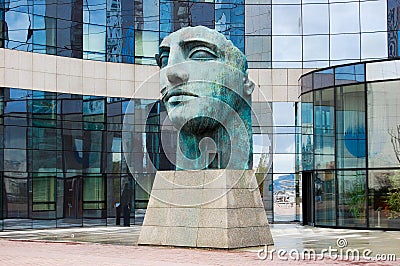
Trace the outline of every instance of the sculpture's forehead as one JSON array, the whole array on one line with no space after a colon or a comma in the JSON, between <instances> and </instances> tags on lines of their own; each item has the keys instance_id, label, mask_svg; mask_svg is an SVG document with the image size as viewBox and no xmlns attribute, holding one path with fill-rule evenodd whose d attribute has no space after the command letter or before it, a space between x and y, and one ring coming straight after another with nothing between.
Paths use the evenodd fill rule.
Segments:
<instances>
[{"instance_id":1,"label":"sculpture's forehead","mask_svg":"<svg viewBox=\"0 0 400 266\"><path fill-rule=\"evenodd\" d=\"M178 45L184 41L201 41L213 44L220 48L225 47L228 43L225 37L221 34L215 31L209 29L205 27L188 27L179 30L171 34L164 39L160 45L160 46L165 47L171 47L171 45L178 44Z\"/></svg>"}]
</instances>

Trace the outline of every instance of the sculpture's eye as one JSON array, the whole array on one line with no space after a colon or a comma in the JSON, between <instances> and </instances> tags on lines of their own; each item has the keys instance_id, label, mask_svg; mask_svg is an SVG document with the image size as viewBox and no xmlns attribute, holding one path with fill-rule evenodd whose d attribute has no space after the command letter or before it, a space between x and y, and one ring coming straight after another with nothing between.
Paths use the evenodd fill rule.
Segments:
<instances>
[{"instance_id":1,"label":"sculpture's eye","mask_svg":"<svg viewBox=\"0 0 400 266\"><path fill-rule=\"evenodd\" d=\"M167 66L168 65L169 51L165 50L164 51L160 51L162 52L158 55L156 55L156 57L157 63L160 68L163 68Z\"/></svg>"},{"instance_id":2,"label":"sculpture's eye","mask_svg":"<svg viewBox=\"0 0 400 266\"><path fill-rule=\"evenodd\" d=\"M191 50L188 57L193 60L212 60L217 58L217 55L210 49L206 47L199 47Z\"/></svg>"},{"instance_id":3,"label":"sculpture's eye","mask_svg":"<svg viewBox=\"0 0 400 266\"><path fill-rule=\"evenodd\" d=\"M169 59L168 55L161 55L160 58L160 68L162 68L168 65L168 57Z\"/></svg>"}]
</instances>

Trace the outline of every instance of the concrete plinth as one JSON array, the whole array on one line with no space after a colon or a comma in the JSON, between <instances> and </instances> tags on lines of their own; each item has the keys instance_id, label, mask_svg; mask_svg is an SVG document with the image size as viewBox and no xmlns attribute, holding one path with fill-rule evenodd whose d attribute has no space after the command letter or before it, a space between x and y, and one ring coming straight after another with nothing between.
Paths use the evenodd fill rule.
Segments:
<instances>
[{"instance_id":1,"label":"concrete plinth","mask_svg":"<svg viewBox=\"0 0 400 266\"><path fill-rule=\"evenodd\" d=\"M254 171L250 170L224 170L176 171L161 171L157 172L139 239L139 245L157 245L214 248L236 248L253 246L272 245L273 241L259 191Z\"/></svg>"}]
</instances>

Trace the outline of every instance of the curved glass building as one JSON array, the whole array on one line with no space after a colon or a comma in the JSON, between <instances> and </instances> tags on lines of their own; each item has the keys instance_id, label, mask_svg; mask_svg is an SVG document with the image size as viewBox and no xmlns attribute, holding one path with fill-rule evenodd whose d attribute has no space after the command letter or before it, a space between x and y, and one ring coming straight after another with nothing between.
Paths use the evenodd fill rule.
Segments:
<instances>
[{"instance_id":1,"label":"curved glass building","mask_svg":"<svg viewBox=\"0 0 400 266\"><path fill-rule=\"evenodd\" d=\"M301 78L302 90L302 167L303 179L310 179L312 202L307 202L303 207L305 219L318 225L327 226L382 228L399 228L400 214L399 204L400 194L400 115L398 111L400 103L400 94L398 90L400 83L399 60L386 60L352 64L328 68L308 73Z\"/></svg>"},{"instance_id":2,"label":"curved glass building","mask_svg":"<svg viewBox=\"0 0 400 266\"><path fill-rule=\"evenodd\" d=\"M374 61L399 57L400 1L394 0L200 0L192 1L146 0L0 0L0 230L31 228L103 225L116 223L116 206L122 202L131 202L131 223L141 223L156 170L174 169L163 145L175 146L176 133L172 128L161 124L166 115L160 96L158 70L154 57L163 38L181 27L203 25L221 32L247 55L249 66L249 76L256 84L253 100L253 148L253 168L256 172L268 217L271 222L301 221L305 224L336 227L393 228L400 229L399 225L389 225L389 218L396 216L389 204L390 197L396 193L396 171L400 163L393 157L398 124L395 82L397 72L385 67L375 71L376 78L371 79L369 67L387 63ZM123 115L131 116L131 150L123 151ZM167 130L171 141L164 145L160 140L160 130Z\"/></svg>"}]
</instances>

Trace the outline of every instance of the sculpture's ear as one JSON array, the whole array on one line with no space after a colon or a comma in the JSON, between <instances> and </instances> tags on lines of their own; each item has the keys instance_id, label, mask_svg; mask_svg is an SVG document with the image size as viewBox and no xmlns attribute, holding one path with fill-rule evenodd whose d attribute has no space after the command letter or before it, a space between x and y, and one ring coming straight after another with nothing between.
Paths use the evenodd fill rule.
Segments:
<instances>
[{"instance_id":1,"label":"sculpture's ear","mask_svg":"<svg viewBox=\"0 0 400 266\"><path fill-rule=\"evenodd\" d=\"M254 89L255 84L254 83L251 79L250 80L247 74L246 74L243 79L244 85L244 94L248 96L250 96Z\"/></svg>"}]
</instances>

